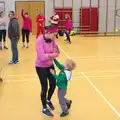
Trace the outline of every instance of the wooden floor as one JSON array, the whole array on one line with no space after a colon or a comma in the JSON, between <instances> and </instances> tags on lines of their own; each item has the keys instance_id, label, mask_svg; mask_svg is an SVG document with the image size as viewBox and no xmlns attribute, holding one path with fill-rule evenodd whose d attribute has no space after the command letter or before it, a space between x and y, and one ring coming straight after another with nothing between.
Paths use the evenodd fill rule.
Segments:
<instances>
[{"instance_id":1,"label":"wooden floor","mask_svg":"<svg viewBox=\"0 0 120 120\"><path fill-rule=\"evenodd\" d=\"M89 37L75 36L71 38L73 43L70 45L64 42L63 38L59 38L57 41L61 49L61 53L59 59L62 63L68 57L72 58L76 61L77 65L76 69L73 73L73 78L69 85L67 97L73 100L73 103L70 111L70 115L62 119L65 120L120 120L120 94L119 96L120 88L120 37ZM4 83L0 83L0 120L48 120L50 119L41 114L41 104L39 94L40 96L40 86L39 81L35 72L34 66L36 53L35 52L35 36L31 36L31 45L29 49L21 49L21 40L19 47L20 63L16 65L9 65L7 64L11 57L10 45L8 41L9 50L0 52L0 67L4 69L2 69L2 76L4 80ZM61 110L60 109L57 98L57 91L55 93L52 100L56 108L53 112L55 116L54 116L53 120L62 120L59 116Z\"/></svg>"}]
</instances>

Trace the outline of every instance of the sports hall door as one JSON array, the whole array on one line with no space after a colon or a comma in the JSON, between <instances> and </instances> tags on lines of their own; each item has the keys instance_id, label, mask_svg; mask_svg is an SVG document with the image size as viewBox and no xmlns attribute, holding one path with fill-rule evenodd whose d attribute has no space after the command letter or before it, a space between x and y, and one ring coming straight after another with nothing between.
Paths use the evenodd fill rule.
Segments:
<instances>
[{"instance_id":1,"label":"sports hall door","mask_svg":"<svg viewBox=\"0 0 120 120\"><path fill-rule=\"evenodd\" d=\"M45 12L45 2L43 1L38 2L34 2L30 1L32 2L22 1L16 1L15 6L16 10L16 14L18 18L20 26L21 27L22 27L22 23L23 23L21 15L21 11L23 7L26 13L27 12L28 12L30 17L32 20L32 34L36 34L36 22L37 10L43 13L44 16Z\"/></svg>"}]
</instances>

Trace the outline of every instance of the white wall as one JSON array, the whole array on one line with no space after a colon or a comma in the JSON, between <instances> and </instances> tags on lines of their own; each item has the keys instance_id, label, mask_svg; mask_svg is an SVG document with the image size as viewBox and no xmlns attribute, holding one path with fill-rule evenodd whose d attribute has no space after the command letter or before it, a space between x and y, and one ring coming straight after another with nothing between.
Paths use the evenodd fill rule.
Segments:
<instances>
[{"instance_id":1,"label":"white wall","mask_svg":"<svg viewBox=\"0 0 120 120\"><path fill-rule=\"evenodd\" d=\"M48 23L48 21L52 13L53 9L53 0L38 0L39 1L45 1L45 9L46 7L45 11L46 21L46 26ZM5 0L6 6L6 11L10 11L11 10L15 11L15 1L35 1L33 0ZM34 0L36 1L38 1L36 0Z\"/></svg>"},{"instance_id":2,"label":"white wall","mask_svg":"<svg viewBox=\"0 0 120 120\"><path fill-rule=\"evenodd\" d=\"M120 17L116 17L116 29L120 29ZM120 0L117 0L117 9L120 9Z\"/></svg>"},{"instance_id":3,"label":"white wall","mask_svg":"<svg viewBox=\"0 0 120 120\"><path fill-rule=\"evenodd\" d=\"M99 15L99 31L101 32L105 32L106 30L106 0L100 0L100 4Z\"/></svg>"},{"instance_id":4,"label":"white wall","mask_svg":"<svg viewBox=\"0 0 120 120\"><path fill-rule=\"evenodd\" d=\"M99 31L101 32L105 32L106 30L106 0L100 0L99 18ZM108 32L113 32L114 30L114 4L115 0L108 0L109 4L108 11L109 11L108 18L108 29L107 27ZM73 0L73 18L74 26L79 26L80 19L79 16L79 10L81 6L81 1L79 0ZM48 24L48 21L52 13L53 9L53 0L37 0L40 1L45 1L45 10L46 20L46 24ZM7 11L11 10L15 10L15 1L18 1L16 0L5 0L6 4L6 9ZM72 7L72 0L64 0L64 7ZM55 0L55 6L58 7L62 7L63 5L63 0ZM83 7L89 7L90 3L90 0L82 0L83 2ZM92 7L97 7L98 5L98 0L91 0L92 4ZM116 19L116 28L120 28L120 19L118 16ZM117 0L118 4L117 3L117 8L120 8L120 0ZM24 0L27 1L35 1L33 0ZM17 0L20 1L24 1L22 0Z\"/></svg>"}]
</instances>

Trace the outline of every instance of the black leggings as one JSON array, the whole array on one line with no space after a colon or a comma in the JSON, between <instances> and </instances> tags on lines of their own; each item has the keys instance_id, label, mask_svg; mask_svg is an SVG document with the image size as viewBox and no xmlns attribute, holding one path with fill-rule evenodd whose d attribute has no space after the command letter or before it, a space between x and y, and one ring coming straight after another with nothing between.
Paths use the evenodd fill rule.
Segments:
<instances>
[{"instance_id":1,"label":"black leggings","mask_svg":"<svg viewBox=\"0 0 120 120\"><path fill-rule=\"evenodd\" d=\"M0 30L0 42L2 42L2 38L4 43L6 40L6 30Z\"/></svg>"},{"instance_id":2,"label":"black leggings","mask_svg":"<svg viewBox=\"0 0 120 120\"><path fill-rule=\"evenodd\" d=\"M68 41L71 43L70 36L70 32L67 30L65 30L65 33Z\"/></svg>"},{"instance_id":3,"label":"black leggings","mask_svg":"<svg viewBox=\"0 0 120 120\"><path fill-rule=\"evenodd\" d=\"M28 30L22 29L22 42L25 42L25 37L26 35L26 39L27 43L29 43L29 39L30 31Z\"/></svg>"},{"instance_id":4,"label":"black leggings","mask_svg":"<svg viewBox=\"0 0 120 120\"><path fill-rule=\"evenodd\" d=\"M46 100L51 100L51 98L54 92L56 85L56 81L52 74L50 73L50 69L54 69L55 70L53 65L50 67L44 68L40 67L36 67L36 71L38 75L41 85L41 99L43 107L43 108L47 108L46 104ZM49 80L49 91L48 88L48 81L46 80ZM48 91L48 95L47 97L47 93Z\"/></svg>"}]
</instances>

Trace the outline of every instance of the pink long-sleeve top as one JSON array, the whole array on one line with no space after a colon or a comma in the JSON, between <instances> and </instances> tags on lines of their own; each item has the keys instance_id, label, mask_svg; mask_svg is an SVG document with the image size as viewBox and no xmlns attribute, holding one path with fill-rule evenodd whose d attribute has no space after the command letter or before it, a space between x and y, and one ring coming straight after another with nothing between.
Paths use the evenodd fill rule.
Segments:
<instances>
[{"instance_id":1,"label":"pink long-sleeve top","mask_svg":"<svg viewBox=\"0 0 120 120\"><path fill-rule=\"evenodd\" d=\"M53 63L53 59L57 57L59 54L58 46L56 45L55 40L50 41L52 42L46 43L43 35L41 35L36 41L36 53L37 51L36 64L35 62L37 68L38 67L50 67ZM56 47L56 51L55 49Z\"/></svg>"},{"instance_id":2,"label":"pink long-sleeve top","mask_svg":"<svg viewBox=\"0 0 120 120\"><path fill-rule=\"evenodd\" d=\"M32 31L32 20L29 18L25 18L24 13L24 9L22 9L21 14L21 15L23 19L23 24L22 29L29 30L31 33Z\"/></svg>"},{"instance_id":3,"label":"pink long-sleeve top","mask_svg":"<svg viewBox=\"0 0 120 120\"><path fill-rule=\"evenodd\" d=\"M72 30L72 24L71 20L67 19L65 25L67 30L70 30L68 31Z\"/></svg>"}]
</instances>

